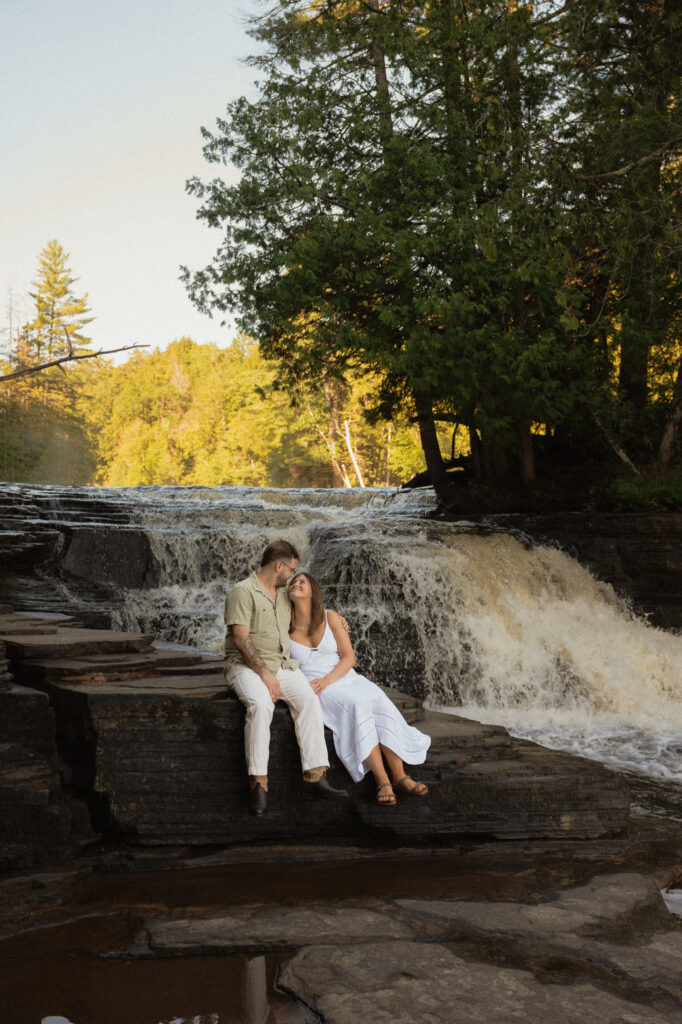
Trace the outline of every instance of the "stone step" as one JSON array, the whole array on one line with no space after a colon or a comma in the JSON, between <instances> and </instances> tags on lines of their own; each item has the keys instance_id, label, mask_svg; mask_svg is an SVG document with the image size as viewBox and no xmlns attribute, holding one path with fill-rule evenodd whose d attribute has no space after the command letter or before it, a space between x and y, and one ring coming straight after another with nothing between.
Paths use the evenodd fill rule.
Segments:
<instances>
[{"instance_id":1,"label":"stone step","mask_svg":"<svg viewBox=\"0 0 682 1024\"><path fill-rule=\"evenodd\" d=\"M200 662L202 656L181 652L168 652L158 653L152 649L150 653L118 653L85 655L79 658L24 659L21 664L22 677L29 685L50 682L86 682L99 683L165 674L169 670L182 674L193 671L196 662ZM204 673L211 670L210 666L203 669Z\"/></svg>"},{"instance_id":2,"label":"stone step","mask_svg":"<svg viewBox=\"0 0 682 1024\"><path fill-rule=\"evenodd\" d=\"M48 637L17 634L4 636L9 657L14 663L28 658L37 659L78 657L99 653L128 652L149 652L151 643L154 638L152 634L131 633L112 630L68 628L59 628L56 634Z\"/></svg>"},{"instance_id":3,"label":"stone step","mask_svg":"<svg viewBox=\"0 0 682 1024\"><path fill-rule=\"evenodd\" d=\"M172 664L165 665L161 665L159 670L162 675L172 675L176 674L189 675L197 675L212 674L218 671L224 671L224 661L209 659L199 661L189 667L182 665L177 666Z\"/></svg>"},{"instance_id":4,"label":"stone step","mask_svg":"<svg viewBox=\"0 0 682 1024\"><path fill-rule=\"evenodd\" d=\"M197 665L208 660L205 655L198 652L170 645L166 645L158 643L153 643L152 646L155 653L156 663L161 666Z\"/></svg>"},{"instance_id":5,"label":"stone step","mask_svg":"<svg viewBox=\"0 0 682 1024\"><path fill-rule=\"evenodd\" d=\"M55 717L47 695L39 690L20 685L14 681L7 690L0 692L0 742L16 743L38 754L49 761L56 769L57 759Z\"/></svg>"},{"instance_id":6,"label":"stone step","mask_svg":"<svg viewBox=\"0 0 682 1024\"><path fill-rule=\"evenodd\" d=\"M62 860L71 853L71 811L68 803L59 797L60 786L58 776L51 762L35 752L15 743L0 743L0 869L8 870L20 866L41 864Z\"/></svg>"},{"instance_id":7,"label":"stone step","mask_svg":"<svg viewBox=\"0 0 682 1024\"><path fill-rule=\"evenodd\" d=\"M31 613L15 613L17 614L0 616L0 637L11 635L20 635L24 636L35 635L55 635L60 626L69 626L73 628L83 628L83 623L70 616L59 616L55 613L52 618L48 613L41 615Z\"/></svg>"},{"instance_id":8,"label":"stone step","mask_svg":"<svg viewBox=\"0 0 682 1024\"><path fill-rule=\"evenodd\" d=\"M26 611L18 611L11 609L7 612L0 612L0 629L4 632L18 632L17 626L28 627L33 625L40 626L45 626L49 625L55 628L61 626L78 626L82 625L71 615L66 613L44 611L40 612ZM12 625L16 628L11 629Z\"/></svg>"}]
</instances>

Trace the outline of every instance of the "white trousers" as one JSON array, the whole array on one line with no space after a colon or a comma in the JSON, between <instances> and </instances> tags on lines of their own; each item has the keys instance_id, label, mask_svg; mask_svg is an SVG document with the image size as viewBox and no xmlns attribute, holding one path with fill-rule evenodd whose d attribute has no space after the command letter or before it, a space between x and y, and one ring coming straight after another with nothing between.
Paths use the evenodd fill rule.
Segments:
<instances>
[{"instance_id":1,"label":"white trousers","mask_svg":"<svg viewBox=\"0 0 682 1024\"><path fill-rule=\"evenodd\" d=\"M270 740L270 726L275 706L265 685L256 672L246 666L237 665L229 667L226 680L246 708L245 735L245 750L249 776L267 776ZM276 674L281 687L281 696L291 711L300 752L303 771L319 767L328 767L329 763L320 701L312 690L308 681L300 670L289 670L281 669Z\"/></svg>"}]
</instances>

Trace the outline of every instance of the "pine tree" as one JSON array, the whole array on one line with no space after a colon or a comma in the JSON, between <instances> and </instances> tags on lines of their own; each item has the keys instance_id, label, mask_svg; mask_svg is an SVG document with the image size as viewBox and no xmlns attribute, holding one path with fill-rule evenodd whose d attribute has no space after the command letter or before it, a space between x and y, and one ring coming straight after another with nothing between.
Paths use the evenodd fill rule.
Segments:
<instances>
[{"instance_id":1,"label":"pine tree","mask_svg":"<svg viewBox=\"0 0 682 1024\"><path fill-rule=\"evenodd\" d=\"M36 362L45 361L68 354L72 347L74 351L85 351L91 340L80 333L94 318L86 315L90 312L87 302L87 294L79 298L75 296L72 287L76 281L72 276L68 265L69 255L56 240L51 240L40 254L37 278L33 283L34 291L29 293L35 304L35 319L28 325L32 335L33 356Z\"/></svg>"}]
</instances>

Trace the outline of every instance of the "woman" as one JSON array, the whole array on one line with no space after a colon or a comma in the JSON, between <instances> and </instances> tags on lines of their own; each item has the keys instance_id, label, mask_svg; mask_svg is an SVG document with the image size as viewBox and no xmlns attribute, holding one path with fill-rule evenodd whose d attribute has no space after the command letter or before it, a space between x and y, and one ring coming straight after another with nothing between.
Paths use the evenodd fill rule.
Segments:
<instances>
[{"instance_id":1,"label":"woman","mask_svg":"<svg viewBox=\"0 0 682 1024\"><path fill-rule=\"evenodd\" d=\"M425 796L429 788L423 783L414 781L405 773L403 758L411 764L423 764L431 739L406 723L396 707L378 686L354 671L355 658L352 646L338 613L324 610L321 588L316 579L307 573L301 572L290 581L288 592L292 605L290 637L291 656L299 661L300 668L320 698L324 722L333 732L336 752L355 782L361 781L368 769L372 772L377 786L377 803L386 806L396 805L395 792L416 797Z\"/></svg>"}]
</instances>

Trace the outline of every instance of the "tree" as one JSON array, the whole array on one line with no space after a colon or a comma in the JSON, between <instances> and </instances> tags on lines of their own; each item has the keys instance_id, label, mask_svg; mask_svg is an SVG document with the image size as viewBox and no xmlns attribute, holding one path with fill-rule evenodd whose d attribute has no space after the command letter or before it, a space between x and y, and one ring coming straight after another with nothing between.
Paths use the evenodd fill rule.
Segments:
<instances>
[{"instance_id":1,"label":"tree","mask_svg":"<svg viewBox=\"0 0 682 1024\"><path fill-rule=\"evenodd\" d=\"M84 354L91 341L80 332L94 319L88 315L87 296L75 297L72 287L75 283L68 265L69 255L56 240L51 240L41 252L37 277L33 284L35 290L29 293L35 304L35 318L25 326L27 337L30 365L45 363L74 354ZM42 383L44 400L48 401L48 394L65 390L63 380L57 388L50 388L51 378L44 378Z\"/></svg>"},{"instance_id":2,"label":"tree","mask_svg":"<svg viewBox=\"0 0 682 1024\"><path fill-rule=\"evenodd\" d=\"M435 425L441 415L467 425L480 480L491 483L518 472L507 462L510 453L529 484L535 475L530 425L569 417L584 392L573 329L570 256L564 212L547 180L545 108L555 101L547 18L534 20L534 6L496 1L471 9L459 2L346 3L281 0L277 9L254 27L254 34L270 49L257 63L266 74L258 101L237 100L206 139L205 155L212 162L231 160L244 174L239 184L188 182L189 191L204 201L198 216L225 229L225 240L212 265L184 279L200 309L236 310L241 322L292 380L342 379L353 368L372 369L380 378L373 412L389 416L403 402L415 415L431 480L442 492L446 477Z\"/></svg>"},{"instance_id":3,"label":"tree","mask_svg":"<svg viewBox=\"0 0 682 1024\"><path fill-rule=\"evenodd\" d=\"M600 415L640 461L652 457L679 398L674 380L678 377L682 250L682 91L681 87L682 13L676 0L584 0L568 7L562 19L566 50L563 126L557 133L565 146L566 166L573 165L570 201L575 232L576 261L587 295L585 329L591 333L600 388ZM671 432L662 444L666 462L671 458Z\"/></svg>"},{"instance_id":4,"label":"tree","mask_svg":"<svg viewBox=\"0 0 682 1024\"><path fill-rule=\"evenodd\" d=\"M66 376L62 365L70 361L80 367L85 359L95 361L95 353L88 352L82 330L93 318L88 316L87 296L75 297L67 255L57 241L51 241L40 254L38 273L30 296L34 306L33 315L9 340L9 358L1 376L6 383L0 394L4 415L3 434L0 443L0 463L4 478L55 482L84 482L92 471L91 451L75 406L87 372L80 370Z\"/></svg>"},{"instance_id":5,"label":"tree","mask_svg":"<svg viewBox=\"0 0 682 1024\"><path fill-rule=\"evenodd\" d=\"M88 317L87 294L78 299L71 289L76 280L71 277L68 263L69 255L56 240L51 240L40 254L37 279L34 283L35 292L29 293L35 304L36 317L29 327L34 333L35 353L39 362L45 358L49 360L69 353L69 340L74 351L88 346L91 340L79 333L94 317Z\"/></svg>"},{"instance_id":6,"label":"tree","mask_svg":"<svg viewBox=\"0 0 682 1024\"><path fill-rule=\"evenodd\" d=\"M207 159L214 163L230 161L244 173L239 183L189 181L188 190L202 201L198 216L226 232L212 265L185 277L191 296L203 310L235 311L242 325L280 365L282 379L315 384L344 377L353 369L373 370L379 381L373 412L388 415L402 403L415 415L431 479L444 497L447 481L435 425L441 417L466 426L478 482L498 487L519 478L530 488L537 475L538 432L560 452L585 446L607 459L628 439L640 457L659 446L666 460L679 416L680 226L680 12L675 1L583 0L568 5L550 0L493 0L472 6L461 0L316 0L280 0L275 9L252 26L266 53L254 61L264 76L257 100L231 103L214 133L205 131Z\"/></svg>"}]
</instances>

